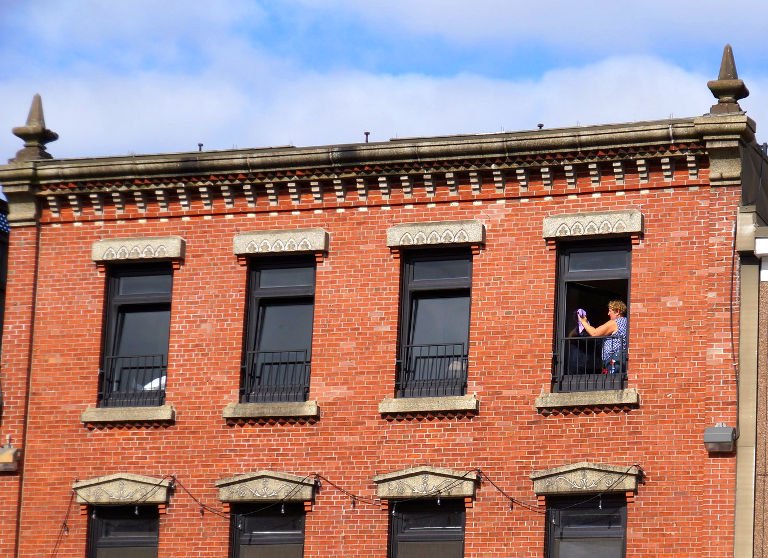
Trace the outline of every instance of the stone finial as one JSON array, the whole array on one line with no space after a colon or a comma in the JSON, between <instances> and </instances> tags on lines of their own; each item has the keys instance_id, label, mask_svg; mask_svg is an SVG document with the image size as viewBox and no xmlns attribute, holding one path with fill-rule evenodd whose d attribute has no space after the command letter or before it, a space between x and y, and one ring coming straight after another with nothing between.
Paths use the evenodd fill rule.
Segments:
<instances>
[{"instance_id":1,"label":"stone finial","mask_svg":"<svg viewBox=\"0 0 768 558\"><path fill-rule=\"evenodd\" d=\"M728 43L724 48L719 75L717 80L709 81L707 85L710 90L719 102L710 108L710 114L743 113L738 101L748 96L749 92L743 81L738 76L731 47Z\"/></svg>"},{"instance_id":2,"label":"stone finial","mask_svg":"<svg viewBox=\"0 0 768 558\"><path fill-rule=\"evenodd\" d=\"M27 124L12 129L13 134L24 140L24 148L18 151L13 159L8 162L18 162L35 160L40 159L50 159L53 157L46 151L45 144L54 141L58 139L58 134L46 128L43 111L41 97L38 93L34 95L26 123Z\"/></svg>"}]
</instances>

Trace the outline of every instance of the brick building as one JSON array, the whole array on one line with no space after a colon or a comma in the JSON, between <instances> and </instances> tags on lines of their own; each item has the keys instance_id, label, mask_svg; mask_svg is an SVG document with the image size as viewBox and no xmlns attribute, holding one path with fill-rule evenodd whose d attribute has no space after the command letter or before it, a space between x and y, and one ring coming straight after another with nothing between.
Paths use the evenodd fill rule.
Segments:
<instances>
[{"instance_id":1,"label":"brick building","mask_svg":"<svg viewBox=\"0 0 768 558\"><path fill-rule=\"evenodd\" d=\"M26 125L13 130L26 145L0 172L11 225L0 381L4 397L0 433L11 438L0 452L0 556L319 557L410 557L751 556L753 546L760 232L768 219L763 153L754 139L755 126L737 104L747 93L727 48L718 80L708 83L718 102L702 117L614 125L300 148L291 147L63 160L51 158L44 145L53 140L36 97ZM593 327L607 321L606 306L615 299L627 302L628 334L605 338L580 335L575 311L582 307ZM738 428L738 449L727 447Z\"/></svg>"}]
</instances>

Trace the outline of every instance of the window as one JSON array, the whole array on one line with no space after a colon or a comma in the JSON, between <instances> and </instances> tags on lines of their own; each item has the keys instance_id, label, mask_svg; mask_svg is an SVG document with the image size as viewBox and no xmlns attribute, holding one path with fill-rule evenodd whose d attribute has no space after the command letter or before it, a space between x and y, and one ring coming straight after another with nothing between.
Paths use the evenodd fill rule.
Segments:
<instances>
[{"instance_id":1,"label":"window","mask_svg":"<svg viewBox=\"0 0 768 558\"><path fill-rule=\"evenodd\" d=\"M101 407L155 406L164 404L170 322L172 275L170 264L166 265L116 266L109 270L105 328L105 342L99 403Z\"/></svg>"},{"instance_id":2,"label":"window","mask_svg":"<svg viewBox=\"0 0 768 558\"><path fill-rule=\"evenodd\" d=\"M157 558L159 519L157 506L144 506L93 506L89 522L89 533L88 558Z\"/></svg>"},{"instance_id":3,"label":"window","mask_svg":"<svg viewBox=\"0 0 768 558\"><path fill-rule=\"evenodd\" d=\"M315 263L312 257L298 259L253 261L249 275L249 290L250 296L246 329L241 402L302 402L308 400L310 371L315 278Z\"/></svg>"},{"instance_id":4,"label":"window","mask_svg":"<svg viewBox=\"0 0 768 558\"><path fill-rule=\"evenodd\" d=\"M464 554L465 511L463 499L443 499L442 501L434 500L416 500L391 503L394 507L390 527L389 558L462 558Z\"/></svg>"},{"instance_id":5,"label":"window","mask_svg":"<svg viewBox=\"0 0 768 558\"><path fill-rule=\"evenodd\" d=\"M610 301L619 300L628 304L629 296L630 258L631 254L629 240L610 243L596 243L563 244L559 246L558 275L557 330L553 379L553 392L562 392L622 389L626 386L627 370L626 334L620 338L589 337L588 333L578 331L577 309L584 309L592 325L596 327L608 321L607 306ZM608 365L603 359L603 349L616 346L615 356Z\"/></svg>"},{"instance_id":6,"label":"window","mask_svg":"<svg viewBox=\"0 0 768 558\"><path fill-rule=\"evenodd\" d=\"M597 495L590 497L582 495L567 497L547 497L547 558L624 558L626 546L626 501L624 495Z\"/></svg>"},{"instance_id":7,"label":"window","mask_svg":"<svg viewBox=\"0 0 768 558\"><path fill-rule=\"evenodd\" d=\"M462 395L466 394L471 275L471 255L468 250L425 255L421 253L408 254L403 263L402 276L399 355L396 393L397 397L420 397Z\"/></svg>"},{"instance_id":8,"label":"window","mask_svg":"<svg viewBox=\"0 0 768 558\"><path fill-rule=\"evenodd\" d=\"M303 558L305 514L302 503L285 502L272 504L258 503L233 506L231 525L231 558Z\"/></svg>"}]
</instances>

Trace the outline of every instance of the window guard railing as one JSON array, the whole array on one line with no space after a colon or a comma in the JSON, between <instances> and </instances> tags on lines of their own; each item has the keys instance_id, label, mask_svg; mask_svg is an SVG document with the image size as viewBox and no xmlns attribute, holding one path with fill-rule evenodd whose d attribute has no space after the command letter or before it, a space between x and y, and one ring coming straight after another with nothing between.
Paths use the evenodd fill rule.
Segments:
<instances>
[{"instance_id":1,"label":"window guard railing","mask_svg":"<svg viewBox=\"0 0 768 558\"><path fill-rule=\"evenodd\" d=\"M104 358L104 366L102 373L101 390L99 394L99 407L158 406L163 405L165 398L165 390L167 366L167 354L156 354L154 355L131 355L109 356Z\"/></svg>"},{"instance_id":2,"label":"window guard railing","mask_svg":"<svg viewBox=\"0 0 768 558\"><path fill-rule=\"evenodd\" d=\"M403 346L401 350L402 357L397 363L396 397L429 397L459 395L465 395L467 384L467 363L468 357L465 343L449 343L447 344L430 344L408 345Z\"/></svg>"},{"instance_id":3,"label":"window guard railing","mask_svg":"<svg viewBox=\"0 0 768 558\"><path fill-rule=\"evenodd\" d=\"M244 366L244 379L241 391L241 402L300 402L308 400L311 362L310 364L309 350L277 351L249 351L246 355L246 362Z\"/></svg>"},{"instance_id":4,"label":"window guard railing","mask_svg":"<svg viewBox=\"0 0 768 558\"><path fill-rule=\"evenodd\" d=\"M558 392L592 391L607 390L618 390L626 388L627 374L627 355L626 342L618 335L602 337L566 337L558 339L558 350L553 368L553 391ZM605 342L610 344L612 357L607 362L603 362L603 349Z\"/></svg>"}]
</instances>

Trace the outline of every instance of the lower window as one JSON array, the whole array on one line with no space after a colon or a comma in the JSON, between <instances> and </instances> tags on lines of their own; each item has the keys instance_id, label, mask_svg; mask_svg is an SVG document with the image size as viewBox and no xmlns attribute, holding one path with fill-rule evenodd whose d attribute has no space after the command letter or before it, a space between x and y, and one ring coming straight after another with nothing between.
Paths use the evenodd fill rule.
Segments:
<instances>
[{"instance_id":1,"label":"lower window","mask_svg":"<svg viewBox=\"0 0 768 558\"><path fill-rule=\"evenodd\" d=\"M89 541L88 558L157 558L159 523L159 519L157 506L145 506L93 506L89 524Z\"/></svg>"},{"instance_id":2,"label":"lower window","mask_svg":"<svg viewBox=\"0 0 768 558\"><path fill-rule=\"evenodd\" d=\"M626 546L626 500L624 496L603 495L594 497L583 495L576 497L547 498L547 558L624 558Z\"/></svg>"},{"instance_id":3,"label":"lower window","mask_svg":"<svg viewBox=\"0 0 768 558\"><path fill-rule=\"evenodd\" d=\"M442 500L419 500L393 503L393 513L390 528L389 558L463 558L464 554L465 509L463 499L446 499Z\"/></svg>"},{"instance_id":4,"label":"lower window","mask_svg":"<svg viewBox=\"0 0 768 558\"><path fill-rule=\"evenodd\" d=\"M259 503L233 506L231 529L231 548L230 557L235 558L303 558L305 514L303 503L279 503L271 504Z\"/></svg>"}]
</instances>

